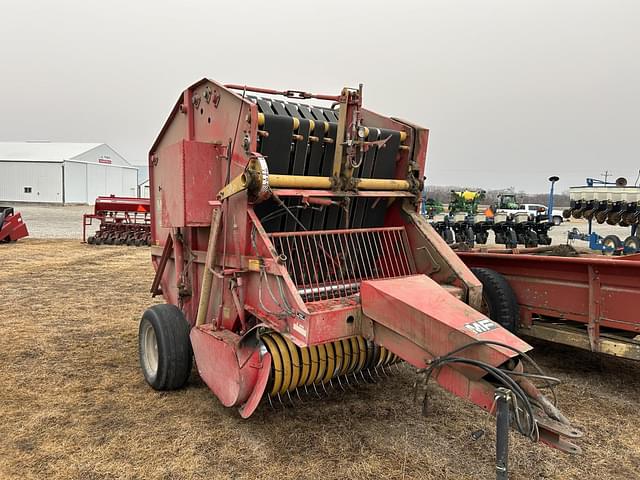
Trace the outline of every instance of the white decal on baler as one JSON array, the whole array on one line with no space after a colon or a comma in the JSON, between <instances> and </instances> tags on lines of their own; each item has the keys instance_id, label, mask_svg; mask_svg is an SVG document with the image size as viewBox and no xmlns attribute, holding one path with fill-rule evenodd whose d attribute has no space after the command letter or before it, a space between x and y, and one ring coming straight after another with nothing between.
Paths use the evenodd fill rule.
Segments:
<instances>
[{"instance_id":1,"label":"white decal on baler","mask_svg":"<svg viewBox=\"0 0 640 480\"><path fill-rule=\"evenodd\" d=\"M299 333L304 337L306 337L307 333L305 328L302 324L295 322L297 323L293 323L293 329Z\"/></svg>"},{"instance_id":2,"label":"white decal on baler","mask_svg":"<svg viewBox=\"0 0 640 480\"><path fill-rule=\"evenodd\" d=\"M480 334L485 333L498 327L498 324L489 319L481 320L465 324L464 327L469 330L476 334Z\"/></svg>"}]
</instances>

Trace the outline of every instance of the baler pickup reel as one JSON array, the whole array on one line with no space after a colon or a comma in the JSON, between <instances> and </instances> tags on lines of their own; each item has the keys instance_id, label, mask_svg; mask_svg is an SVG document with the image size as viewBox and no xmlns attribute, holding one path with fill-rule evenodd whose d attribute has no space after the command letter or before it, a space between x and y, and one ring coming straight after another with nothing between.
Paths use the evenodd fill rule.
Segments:
<instances>
[{"instance_id":1,"label":"baler pickup reel","mask_svg":"<svg viewBox=\"0 0 640 480\"><path fill-rule=\"evenodd\" d=\"M518 431L571 454L581 450L567 440L582 436L531 381L552 387L558 381L539 372L525 372L523 364L531 347L482 313L483 295L481 283L417 211L425 163L428 131L408 122L382 116L362 108L362 89L344 89L339 96L296 94L296 98L332 101L332 107L321 107L250 95L256 93L275 96L287 93L272 90L222 85L204 78L183 93L150 153L151 203L154 209L152 233L156 246L152 250L156 274L152 289L176 307L167 322L177 322L174 338L189 338L201 377L225 406L237 406L243 418L250 416L263 401L282 403L306 393L313 395L386 375L392 366L404 360L449 391L492 413L496 388L503 387L513 392L512 411ZM183 370L168 376L166 363L156 362L146 333L160 315L156 310L141 320L141 357L146 380L157 389L175 388L187 381Z\"/></svg>"}]
</instances>

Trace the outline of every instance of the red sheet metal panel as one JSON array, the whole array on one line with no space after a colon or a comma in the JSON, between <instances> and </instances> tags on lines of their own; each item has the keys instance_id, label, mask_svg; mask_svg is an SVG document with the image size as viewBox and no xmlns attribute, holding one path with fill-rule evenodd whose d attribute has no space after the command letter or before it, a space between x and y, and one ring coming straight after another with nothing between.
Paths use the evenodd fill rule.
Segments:
<instances>
[{"instance_id":1,"label":"red sheet metal panel","mask_svg":"<svg viewBox=\"0 0 640 480\"><path fill-rule=\"evenodd\" d=\"M387 346L390 350L414 365L421 365L424 361L424 355L442 356L457 348L477 340L491 340L507 344L521 351L527 351L532 348L523 341L456 298L424 274L402 278L364 281L361 286L361 298L363 314L418 346L424 351L420 358L408 358L407 352L393 345ZM512 351L492 346L484 346L480 348L468 348L462 355L496 365L500 365L516 354Z\"/></svg>"},{"instance_id":2,"label":"red sheet metal panel","mask_svg":"<svg viewBox=\"0 0 640 480\"><path fill-rule=\"evenodd\" d=\"M160 213L160 224L164 227L207 226L210 222L211 208L208 202L216 197L216 193L221 187L220 171L224 169L220 159L220 145L185 140L162 148L156 154L155 165L153 165L154 186L156 190L152 196L156 202L160 202L154 213Z\"/></svg>"},{"instance_id":3,"label":"red sheet metal panel","mask_svg":"<svg viewBox=\"0 0 640 480\"><path fill-rule=\"evenodd\" d=\"M637 306L640 302L640 256L635 255L628 259L593 256L575 257L562 257L521 254L494 254L470 252L460 252L459 255L468 266L490 268L504 275L513 289L522 309L535 314L589 323L591 316L593 321L597 320L601 326L636 332L640 332L640 318L637 314Z\"/></svg>"},{"instance_id":4,"label":"red sheet metal panel","mask_svg":"<svg viewBox=\"0 0 640 480\"><path fill-rule=\"evenodd\" d=\"M94 208L95 215L99 215L105 212L125 212L148 213L150 212L150 199L146 198L130 197L118 197L111 195L113 196L100 196L96 198Z\"/></svg>"},{"instance_id":5,"label":"red sheet metal panel","mask_svg":"<svg viewBox=\"0 0 640 480\"><path fill-rule=\"evenodd\" d=\"M241 406L250 399L253 399L244 412L248 417L257 405L256 398L261 398L266 386L266 380L264 376L269 374L270 360L264 365L257 349L249 352L249 356L241 363L239 359L242 348L239 344L241 337L227 330L213 331L210 325L191 329L190 337L199 374L203 380L225 406ZM254 391L260 388L263 390L258 392Z\"/></svg>"}]
</instances>

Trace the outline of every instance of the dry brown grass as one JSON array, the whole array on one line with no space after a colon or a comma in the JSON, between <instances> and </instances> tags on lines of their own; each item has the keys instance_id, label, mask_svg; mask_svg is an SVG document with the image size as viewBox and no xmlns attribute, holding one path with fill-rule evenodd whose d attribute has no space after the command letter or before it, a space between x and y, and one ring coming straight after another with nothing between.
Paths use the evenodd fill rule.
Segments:
<instances>
[{"instance_id":1,"label":"dry brown grass","mask_svg":"<svg viewBox=\"0 0 640 480\"><path fill-rule=\"evenodd\" d=\"M389 380L322 401L308 401L294 408L274 411L264 406L250 420L241 420L234 410L223 408L194 373L187 389L170 393L156 393L144 383L137 360L137 323L141 312L153 302L147 293L152 276L148 250L124 247L91 247L72 240L57 241L25 239L13 245L0 245L0 282L3 316L0 326L0 476L4 478L388 478L464 479L493 478L494 425L490 416L432 386L431 415L424 419L412 399L413 373L407 368ZM541 345L534 356L549 370L566 381L559 390L562 409L585 431L582 456L568 456L512 435L511 465L514 478L636 478L640 460L640 421L636 412L640 396L639 365L614 359L599 359L583 352ZM487 434L473 442L471 432L483 428Z\"/></svg>"}]
</instances>

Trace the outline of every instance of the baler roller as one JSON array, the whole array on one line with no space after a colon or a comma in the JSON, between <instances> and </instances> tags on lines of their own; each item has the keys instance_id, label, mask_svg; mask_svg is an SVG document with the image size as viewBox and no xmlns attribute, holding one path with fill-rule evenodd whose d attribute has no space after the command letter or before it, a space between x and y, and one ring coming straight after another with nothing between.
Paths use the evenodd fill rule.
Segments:
<instances>
[{"instance_id":1,"label":"baler roller","mask_svg":"<svg viewBox=\"0 0 640 480\"><path fill-rule=\"evenodd\" d=\"M365 372L373 379L371 372L399 362L399 358L387 349L367 340L360 335L330 342L304 347L299 347L286 337L273 330L260 336L267 352L272 356L272 369L266 391L269 396L274 397L295 391L300 388L324 386L337 379L341 386L343 377L348 384L350 375L358 383L359 378L366 381Z\"/></svg>"}]
</instances>

